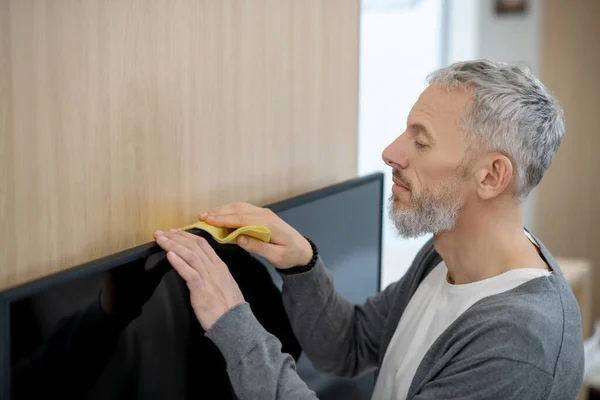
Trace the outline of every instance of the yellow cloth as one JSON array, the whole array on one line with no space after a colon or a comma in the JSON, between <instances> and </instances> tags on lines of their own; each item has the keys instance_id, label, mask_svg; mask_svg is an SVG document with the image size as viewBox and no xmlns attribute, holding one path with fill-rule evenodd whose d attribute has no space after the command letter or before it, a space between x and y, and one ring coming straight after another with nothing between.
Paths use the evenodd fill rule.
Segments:
<instances>
[{"instance_id":1,"label":"yellow cloth","mask_svg":"<svg viewBox=\"0 0 600 400\"><path fill-rule=\"evenodd\" d=\"M182 230L201 229L207 232L218 242L222 244L228 244L226 243L236 244L236 238L240 235L250 236L268 243L270 240L270 230L264 226L246 226L235 229L219 227L214 226L202 221L199 221L195 223L179 229Z\"/></svg>"}]
</instances>

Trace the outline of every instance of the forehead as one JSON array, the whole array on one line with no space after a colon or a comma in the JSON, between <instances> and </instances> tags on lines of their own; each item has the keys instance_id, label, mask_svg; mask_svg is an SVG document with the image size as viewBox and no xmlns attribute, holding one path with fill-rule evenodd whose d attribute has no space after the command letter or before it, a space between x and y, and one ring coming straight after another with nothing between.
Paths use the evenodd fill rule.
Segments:
<instances>
[{"instance_id":1,"label":"forehead","mask_svg":"<svg viewBox=\"0 0 600 400\"><path fill-rule=\"evenodd\" d=\"M457 89L450 91L445 90L437 84L433 84L424 90L413 107L409 115L408 124L421 124L425 125L432 135L437 139L447 135L462 133L462 119L467 109L471 102L471 92L467 89Z\"/></svg>"}]
</instances>

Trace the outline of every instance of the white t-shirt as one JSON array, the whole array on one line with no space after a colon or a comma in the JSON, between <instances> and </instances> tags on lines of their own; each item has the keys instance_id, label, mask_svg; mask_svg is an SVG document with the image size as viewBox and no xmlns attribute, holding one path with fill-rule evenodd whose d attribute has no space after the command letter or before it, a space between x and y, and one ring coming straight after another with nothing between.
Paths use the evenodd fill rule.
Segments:
<instances>
[{"instance_id":1,"label":"white t-shirt","mask_svg":"<svg viewBox=\"0 0 600 400\"><path fill-rule=\"evenodd\" d=\"M401 400L405 399L415 373L424 355L437 338L451 323L476 302L485 297L510 290L532 279L549 275L550 271L533 268L512 270L491 278L467 284L455 285L447 282L447 265L442 261L428 275L419 286L404 311L386 352L375 387L372 400Z\"/></svg>"}]
</instances>

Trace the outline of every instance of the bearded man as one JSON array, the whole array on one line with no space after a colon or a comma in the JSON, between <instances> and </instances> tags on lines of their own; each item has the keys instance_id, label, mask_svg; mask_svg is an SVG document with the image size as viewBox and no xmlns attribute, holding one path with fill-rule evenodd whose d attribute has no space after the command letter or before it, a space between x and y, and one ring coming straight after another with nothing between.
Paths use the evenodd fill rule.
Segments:
<instances>
[{"instance_id":1,"label":"bearded man","mask_svg":"<svg viewBox=\"0 0 600 400\"><path fill-rule=\"evenodd\" d=\"M336 292L331 278L318 254L318 247L266 209L242 203L224 205L199 215L199 219L214 225L234 228L246 225L265 225L273 232L270 244L246 237L237 238L239 246L270 261L282 274L284 303L295 333L308 357L318 370L350 378L372 369L379 369L372 400L577 399L581 387L584 361L580 312L575 298L551 252L523 225L523 204L530 192L540 182L563 138L564 124L560 105L539 80L524 67L482 60L455 63L430 75L429 83L409 113L406 130L383 151L383 160L391 168L394 183L389 204L390 214L400 235L409 238L431 233L434 237L421 249L405 276L362 304L351 304ZM156 232L156 241L167 251L170 262L188 284L196 316L226 358L230 380L239 399L316 399L315 395L297 375L292 357L280 352L281 345L259 325L224 266L204 240L182 232Z\"/></svg>"}]
</instances>

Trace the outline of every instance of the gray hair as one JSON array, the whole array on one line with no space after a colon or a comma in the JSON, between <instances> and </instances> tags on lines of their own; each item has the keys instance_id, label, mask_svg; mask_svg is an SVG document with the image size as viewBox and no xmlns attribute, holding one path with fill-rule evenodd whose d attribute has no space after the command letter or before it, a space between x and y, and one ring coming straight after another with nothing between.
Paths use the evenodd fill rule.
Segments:
<instances>
[{"instance_id":1,"label":"gray hair","mask_svg":"<svg viewBox=\"0 0 600 400\"><path fill-rule=\"evenodd\" d=\"M429 84L438 84L447 90L462 88L470 89L472 94L472 104L464 115L464 130L475 137L478 151L498 151L510 158L513 164L516 186L515 198L520 201L524 200L543 177L562 141L565 132L563 112L558 102L549 91L531 72L528 67L484 60L456 62L427 76Z\"/></svg>"}]
</instances>

